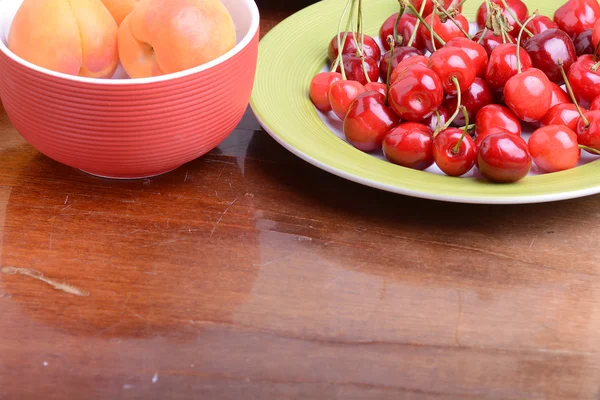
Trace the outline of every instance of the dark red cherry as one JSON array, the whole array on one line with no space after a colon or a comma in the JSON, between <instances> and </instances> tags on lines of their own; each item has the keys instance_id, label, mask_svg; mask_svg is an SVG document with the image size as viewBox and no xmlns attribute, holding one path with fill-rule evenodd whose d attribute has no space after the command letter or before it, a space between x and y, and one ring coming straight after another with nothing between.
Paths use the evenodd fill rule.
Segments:
<instances>
[{"instance_id":1,"label":"dark red cherry","mask_svg":"<svg viewBox=\"0 0 600 400\"><path fill-rule=\"evenodd\" d=\"M457 128L449 128L440 132L433 140L433 155L436 165L447 175L456 177L461 176L470 171L475 164L476 156L476 148L472 138L462 130Z\"/></svg>"},{"instance_id":2,"label":"dark red cherry","mask_svg":"<svg viewBox=\"0 0 600 400\"><path fill-rule=\"evenodd\" d=\"M323 112L327 112L332 110L329 98L329 91L331 86L334 82L342 80L341 74L334 72L322 72L314 76L310 85L310 98L317 109Z\"/></svg>"},{"instance_id":3,"label":"dark red cherry","mask_svg":"<svg viewBox=\"0 0 600 400\"><path fill-rule=\"evenodd\" d=\"M422 3L425 1L426 3L423 10L422 15L428 15L432 13L434 6L431 0L410 0L410 2L417 10L421 10ZM459 4L459 0L440 0L439 2L441 6L447 10ZM458 11L462 11L462 4L458 9Z\"/></svg>"},{"instance_id":4,"label":"dark red cherry","mask_svg":"<svg viewBox=\"0 0 600 400\"><path fill-rule=\"evenodd\" d=\"M568 0L560 7L555 11L554 20L560 29L564 31L572 37L575 37L582 32L593 27L596 22L600 17L600 5L597 0Z\"/></svg>"},{"instance_id":5,"label":"dark red cherry","mask_svg":"<svg viewBox=\"0 0 600 400\"><path fill-rule=\"evenodd\" d=\"M577 61L572 64L567 75L576 98L580 106L587 108L589 107L591 102L600 94L600 70L596 69L596 70L593 69L595 64L592 55L584 55L579 57Z\"/></svg>"},{"instance_id":6,"label":"dark red cherry","mask_svg":"<svg viewBox=\"0 0 600 400\"><path fill-rule=\"evenodd\" d=\"M396 68L400 62L408 58L420 55L423 55L420 51L413 47L405 47L407 46L399 47L400 46L394 48L394 54L392 62L392 70ZM391 51L387 51L382 58L380 62L379 69L379 74L384 82L386 82L387 75L390 56Z\"/></svg>"},{"instance_id":7,"label":"dark red cherry","mask_svg":"<svg viewBox=\"0 0 600 400\"><path fill-rule=\"evenodd\" d=\"M409 168L419 170L425 170L433 164L432 143L433 143L432 132L429 128L422 124L411 122L404 122L391 130L385 137L383 143L383 152L387 160L395 164Z\"/></svg>"},{"instance_id":8,"label":"dark red cherry","mask_svg":"<svg viewBox=\"0 0 600 400\"><path fill-rule=\"evenodd\" d=\"M568 94L559 86L555 83L551 82L550 86L552 93L551 107L552 107L559 104L566 104L571 103L571 100Z\"/></svg>"},{"instance_id":9,"label":"dark red cherry","mask_svg":"<svg viewBox=\"0 0 600 400\"><path fill-rule=\"evenodd\" d=\"M372 57L377 63L381 57L381 49L375 40L370 35L364 35L364 45L365 57ZM356 42L354 38L355 34L349 31L344 44L342 53L343 55L348 54L356 55L357 53ZM334 36L329 45L328 52L329 61L333 63L338 55L338 37ZM340 43L344 38L345 32L339 34ZM360 40L360 36L357 36L357 40Z\"/></svg>"},{"instance_id":10,"label":"dark red cherry","mask_svg":"<svg viewBox=\"0 0 600 400\"><path fill-rule=\"evenodd\" d=\"M490 30L486 30L484 31L479 31L474 35L472 40L482 45L486 51L488 56L489 57L495 48L504 43L501 36L497 36ZM512 36L510 36L512 43ZM483 38L480 37L483 36Z\"/></svg>"},{"instance_id":11,"label":"dark red cherry","mask_svg":"<svg viewBox=\"0 0 600 400\"><path fill-rule=\"evenodd\" d=\"M422 56L415 56L407 58L400 62L394 69L391 75L391 81L393 85L397 80L401 74L403 72L412 65L417 64L421 65L426 67L429 61L429 58L421 55Z\"/></svg>"},{"instance_id":12,"label":"dark red cherry","mask_svg":"<svg viewBox=\"0 0 600 400\"><path fill-rule=\"evenodd\" d=\"M533 66L543 71L551 81L561 85L565 82L557 65L558 59L562 60L564 69L568 72L569 68L577 59L575 48L571 39L564 31L557 29L548 29L528 39L525 45L525 49L531 58Z\"/></svg>"},{"instance_id":13,"label":"dark red cherry","mask_svg":"<svg viewBox=\"0 0 600 400\"><path fill-rule=\"evenodd\" d=\"M544 117L550 108L552 99L552 92L549 79L540 69L534 68L530 68L515 75L508 80L504 89L504 96L505 102L508 107L517 117L523 121L530 122L538 121Z\"/></svg>"},{"instance_id":14,"label":"dark red cherry","mask_svg":"<svg viewBox=\"0 0 600 400\"><path fill-rule=\"evenodd\" d=\"M520 22L521 21L526 20L529 15L528 9L525 3L520 0L507 0L506 2L510 9ZM517 21L512 18L511 13L506 10L501 0L492 0L491 2L496 4L504 10L503 14L505 15L508 20L510 26L513 28L510 32L512 36L517 37L520 28ZM482 3L477 12L477 24L482 29L485 27L488 16L486 4Z\"/></svg>"},{"instance_id":15,"label":"dark red cherry","mask_svg":"<svg viewBox=\"0 0 600 400\"><path fill-rule=\"evenodd\" d=\"M593 54L595 48L592 43L592 39L593 29L587 29L576 36L576 37L573 41L575 48L577 56L580 56L586 54Z\"/></svg>"},{"instance_id":16,"label":"dark red cherry","mask_svg":"<svg viewBox=\"0 0 600 400\"><path fill-rule=\"evenodd\" d=\"M474 122L477 112L486 105L491 104L493 99L492 92L485 80L476 77L473 84L466 90L461 93L461 104L465 106L470 122ZM457 97L453 96L446 99L443 104L450 110L455 110L457 106ZM466 122L463 113L459 113L452 123L455 126L464 126Z\"/></svg>"},{"instance_id":17,"label":"dark red cherry","mask_svg":"<svg viewBox=\"0 0 600 400\"><path fill-rule=\"evenodd\" d=\"M457 47L443 47L431 55L427 66L437 73L441 80L446 93L453 95L470 87L475 78L475 69L470 57L461 49Z\"/></svg>"},{"instance_id":18,"label":"dark red cherry","mask_svg":"<svg viewBox=\"0 0 600 400\"><path fill-rule=\"evenodd\" d=\"M596 97L595 97L593 101L592 101L590 106L590 110L600 110L600 95Z\"/></svg>"},{"instance_id":19,"label":"dark red cherry","mask_svg":"<svg viewBox=\"0 0 600 400\"><path fill-rule=\"evenodd\" d=\"M437 108L435 112L428 117L423 119L422 123L427 126L433 131L440 129L444 126L449 119L451 117L452 113L449 108L448 108L442 104ZM451 110L455 110L455 108Z\"/></svg>"},{"instance_id":20,"label":"dark red cherry","mask_svg":"<svg viewBox=\"0 0 600 400\"><path fill-rule=\"evenodd\" d=\"M502 44L495 48L491 54L486 72L485 78L491 89L499 89L503 88L511 77L517 74L517 59L516 55L517 47L515 44ZM528 54L523 48L519 48L520 52L520 60L522 71L532 67L532 61Z\"/></svg>"},{"instance_id":21,"label":"dark red cherry","mask_svg":"<svg viewBox=\"0 0 600 400\"><path fill-rule=\"evenodd\" d=\"M439 16L435 13L426 16L425 20L429 26L433 28L434 32L444 41L444 43L449 41L455 37L466 37L457 26L449 18L444 22L442 22ZM434 51L431 32L422 24L419 25L419 33L427 48L430 52ZM457 14L454 18L457 23L462 27L465 32L469 32L469 24L467 19L461 14ZM440 49L444 45L434 38L435 42L435 48Z\"/></svg>"},{"instance_id":22,"label":"dark red cherry","mask_svg":"<svg viewBox=\"0 0 600 400\"><path fill-rule=\"evenodd\" d=\"M394 85L390 88L389 97L390 104L394 111L404 120L418 122L431 115L434 111L442 102L444 93L442 83L439 77L433 70L418 64L415 64L402 73Z\"/></svg>"},{"instance_id":23,"label":"dark red cherry","mask_svg":"<svg viewBox=\"0 0 600 400\"><path fill-rule=\"evenodd\" d=\"M498 133L503 133L514 134L502 128L492 127L476 136L475 143L476 148L479 149L480 146L483 140L488 136Z\"/></svg>"},{"instance_id":24,"label":"dark red cherry","mask_svg":"<svg viewBox=\"0 0 600 400\"><path fill-rule=\"evenodd\" d=\"M534 131L528 142L529 151L534 162L542 171L551 173L570 169L576 167L579 162L581 151L578 146L577 135L573 130L565 126L559 125L548 125Z\"/></svg>"},{"instance_id":25,"label":"dark red cherry","mask_svg":"<svg viewBox=\"0 0 600 400\"><path fill-rule=\"evenodd\" d=\"M456 47L461 49L468 55L472 62L477 77L484 77L488 62L488 56L484 47L474 41L464 37L456 37L446 43L445 47Z\"/></svg>"},{"instance_id":26,"label":"dark red cherry","mask_svg":"<svg viewBox=\"0 0 600 400\"><path fill-rule=\"evenodd\" d=\"M508 108L495 104L490 104L485 106L479 110L476 116L476 134L478 135L492 128L502 128L517 136L521 136L521 124L519 119Z\"/></svg>"},{"instance_id":27,"label":"dark red cherry","mask_svg":"<svg viewBox=\"0 0 600 400\"><path fill-rule=\"evenodd\" d=\"M541 33L549 29L558 29L558 25L552 20L548 17L543 15L538 15L532 19L528 24L527 22L526 28L534 35ZM527 34L522 34L522 46L527 41L529 37ZM521 20L522 25L526 22L527 18Z\"/></svg>"},{"instance_id":28,"label":"dark red cherry","mask_svg":"<svg viewBox=\"0 0 600 400\"><path fill-rule=\"evenodd\" d=\"M518 181L526 177L531 169L532 163L532 159L528 149L527 143L520 137L509 133L497 133L488 136L482 141L478 150L477 164L480 171L483 176L492 182L505 183L509 183Z\"/></svg>"},{"instance_id":29,"label":"dark red cherry","mask_svg":"<svg viewBox=\"0 0 600 400\"><path fill-rule=\"evenodd\" d=\"M405 12L401 17L398 26L397 32L398 36L402 38L402 46L407 46L407 45L416 26L418 20L416 16ZM388 36L393 36L394 23L397 18L397 12L388 18L381 27L379 32L379 36L385 51L391 49L387 41ZM425 50L425 44L421 37L417 34L411 46L422 52Z\"/></svg>"},{"instance_id":30,"label":"dark red cherry","mask_svg":"<svg viewBox=\"0 0 600 400\"><path fill-rule=\"evenodd\" d=\"M578 144L600 151L600 110L594 110L583 113L589 125L586 125L585 121L580 118L578 121L576 132L578 137Z\"/></svg>"},{"instance_id":31,"label":"dark red cherry","mask_svg":"<svg viewBox=\"0 0 600 400\"><path fill-rule=\"evenodd\" d=\"M366 91L363 85L359 82L348 80L340 80L331 84L329 94L330 103L334 113L343 121L349 108L354 99Z\"/></svg>"},{"instance_id":32,"label":"dark red cherry","mask_svg":"<svg viewBox=\"0 0 600 400\"><path fill-rule=\"evenodd\" d=\"M562 125L567 127L574 131L577 129L577 125L580 119L580 115L575 105L571 103L564 104L560 104L553 106L543 118L540 122L542 126L558 125Z\"/></svg>"},{"instance_id":33,"label":"dark red cherry","mask_svg":"<svg viewBox=\"0 0 600 400\"><path fill-rule=\"evenodd\" d=\"M364 84L368 83L367 79L364 72L362 59L354 54L342 55L342 57L346 75L348 80L353 80ZM374 59L370 57L366 57L364 60L364 67L369 77L370 81L379 81L379 67ZM341 72L341 66L338 67L336 72Z\"/></svg>"},{"instance_id":34,"label":"dark red cherry","mask_svg":"<svg viewBox=\"0 0 600 400\"><path fill-rule=\"evenodd\" d=\"M344 120L343 128L345 136L348 142L358 149L367 152L373 151L381 149L382 143L385 136L391 129L399 123L398 117L389 107L384 104L385 96L379 92L373 91L369 91L361 94L352 102Z\"/></svg>"}]
</instances>

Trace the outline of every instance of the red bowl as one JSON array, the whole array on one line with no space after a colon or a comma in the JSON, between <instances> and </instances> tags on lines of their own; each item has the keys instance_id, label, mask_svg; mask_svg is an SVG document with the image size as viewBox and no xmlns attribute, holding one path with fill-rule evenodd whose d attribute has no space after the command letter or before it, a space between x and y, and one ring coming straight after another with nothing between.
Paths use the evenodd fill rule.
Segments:
<instances>
[{"instance_id":1,"label":"red bowl","mask_svg":"<svg viewBox=\"0 0 600 400\"><path fill-rule=\"evenodd\" d=\"M43 154L59 162L98 176L117 178L141 178L165 173L212 150L232 132L241 119L248 105L254 81L258 50L259 30L259 11L253 0L221 0L229 11L236 25L237 45L229 52L207 64L178 73L143 79L119 79L120 69L112 79L83 78L55 72L34 65L18 57L7 48L7 39L11 21L23 0L1 0L0 5L0 98L11 122L22 136Z\"/></svg>"}]
</instances>

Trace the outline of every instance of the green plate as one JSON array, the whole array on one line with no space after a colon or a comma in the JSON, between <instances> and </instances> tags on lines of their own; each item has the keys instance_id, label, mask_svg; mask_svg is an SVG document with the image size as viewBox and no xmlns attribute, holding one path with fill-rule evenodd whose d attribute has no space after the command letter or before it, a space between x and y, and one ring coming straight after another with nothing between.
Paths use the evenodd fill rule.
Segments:
<instances>
[{"instance_id":1,"label":"green plate","mask_svg":"<svg viewBox=\"0 0 600 400\"><path fill-rule=\"evenodd\" d=\"M333 133L320 116L308 97L310 83L313 76L326 66L328 42L336 35L339 18L347 0L324 0L302 10L280 23L261 40L256 79L250 105L263 128L284 147L299 157L324 170L357 183L400 194L436 200L469 203L508 204L546 202L579 197L600 193L600 163L594 161L568 171L530 176L519 182L511 184L496 184L472 177L455 178L433 173L408 169L390 163L356 149ZM377 38L380 26L386 18L397 11L398 3L393 0L364 0L364 19L365 33ZM531 12L537 8L544 15L552 17L554 10L562 4L562 0L526 1ZM481 1L469 0L465 3L463 13L472 22Z\"/></svg>"}]
</instances>

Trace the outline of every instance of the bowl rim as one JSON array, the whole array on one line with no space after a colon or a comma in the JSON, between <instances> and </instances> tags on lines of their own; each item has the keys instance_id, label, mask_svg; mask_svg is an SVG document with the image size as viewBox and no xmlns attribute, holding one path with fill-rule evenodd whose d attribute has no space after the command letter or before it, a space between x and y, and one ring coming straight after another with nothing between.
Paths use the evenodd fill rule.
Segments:
<instances>
[{"instance_id":1,"label":"bowl rim","mask_svg":"<svg viewBox=\"0 0 600 400\"><path fill-rule=\"evenodd\" d=\"M247 5L251 16L249 29L239 42L232 49L215 59L196 67L173 73L161 75L156 77L116 79L82 77L54 71L34 64L21 58L14 53L0 39L0 51L14 61L28 68L46 75L72 82L113 86L142 85L163 82L185 77L207 70L219 65L232 58L248 46L258 32L260 25L260 15L258 7L254 0L239 0L243 3ZM14 0L0 0L0 14L4 6Z\"/></svg>"}]
</instances>

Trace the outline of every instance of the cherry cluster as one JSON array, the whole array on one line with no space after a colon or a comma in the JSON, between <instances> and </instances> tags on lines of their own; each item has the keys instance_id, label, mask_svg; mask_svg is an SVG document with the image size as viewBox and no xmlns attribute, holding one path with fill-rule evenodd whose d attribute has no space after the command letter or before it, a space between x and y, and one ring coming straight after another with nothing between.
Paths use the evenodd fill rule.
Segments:
<instances>
[{"instance_id":1,"label":"cherry cluster","mask_svg":"<svg viewBox=\"0 0 600 400\"><path fill-rule=\"evenodd\" d=\"M349 0L341 16L337 35L330 42L328 53L331 69L316 75L310 84L310 98L317 109L323 112L332 111L343 123L343 131L348 142L358 149L369 152L382 150L387 160L404 167L423 170L435 164L448 176L462 176L476 166L482 176L493 182L516 182L525 177L535 163L540 170L548 173L571 169L579 164L582 150L595 154L600 154L600 8L599 0L569 0L557 9L552 19L537 12L531 14L523 0L484 0L477 12L478 31L472 37L469 33L469 22L461 13L464 0L399 0L400 10L383 23L379 32L380 44L362 31L362 0ZM522 135L525 126L534 130L527 142Z\"/></svg>"}]
</instances>

